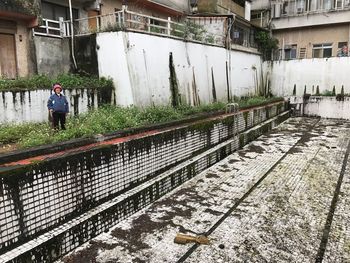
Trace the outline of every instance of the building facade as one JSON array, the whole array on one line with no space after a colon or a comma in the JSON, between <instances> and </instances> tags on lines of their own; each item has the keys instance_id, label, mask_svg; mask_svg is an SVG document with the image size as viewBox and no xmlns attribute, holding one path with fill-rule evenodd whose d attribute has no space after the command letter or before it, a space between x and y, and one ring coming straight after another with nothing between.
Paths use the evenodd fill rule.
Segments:
<instances>
[{"instance_id":1,"label":"building facade","mask_svg":"<svg viewBox=\"0 0 350 263\"><path fill-rule=\"evenodd\" d=\"M228 20L227 25L228 33L231 39L233 45L242 46L249 48L256 48L257 46L255 42L255 34L257 30L260 26L256 25L251 22L251 1L239 0L199 0L197 1L193 1L192 5L192 9L195 14L196 12L198 16L202 15L206 16L215 15L225 15L229 17L232 16L232 23Z\"/></svg>"},{"instance_id":2,"label":"building facade","mask_svg":"<svg viewBox=\"0 0 350 263\"><path fill-rule=\"evenodd\" d=\"M273 34L279 41L279 53L274 55L276 59L292 59L315 58L323 58L341 56L349 56L349 51L348 47L350 39L350 4L349 0L298 0L288 1L285 0L281 1L271 1L271 10L272 20L271 27Z\"/></svg>"},{"instance_id":3,"label":"building facade","mask_svg":"<svg viewBox=\"0 0 350 263\"><path fill-rule=\"evenodd\" d=\"M38 24L39 4L37 1L26 1L28 2L13 0L2 0L0 3L0 78L8 78L13 79L17 77L25 76L35 71L35 64L33 60L31 30L34 27Z\"/></svg>"}]
</instances>

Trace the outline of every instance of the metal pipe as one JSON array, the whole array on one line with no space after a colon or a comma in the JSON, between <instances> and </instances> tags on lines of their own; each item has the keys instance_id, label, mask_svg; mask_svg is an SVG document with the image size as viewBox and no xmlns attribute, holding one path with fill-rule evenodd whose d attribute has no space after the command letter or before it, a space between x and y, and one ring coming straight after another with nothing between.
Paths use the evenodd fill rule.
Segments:
<instances>
[{"instance_id":1,"label":"metal pipe","mask_svg":"<svg viewBox=\"0 0 350 263\"><path fill-rule=\"evenodd\" d=\"M228 33L228 37L229 53L229 86L231 98L232 101L234 101L234 96L232 86L231 68L231 50L232 50L231 30L234 24L236 19L236 15L232 13L231 12L232 18L232 20L229 26Z\"/></svg>"},{"instance_id":2,"label":"metal pipe","mask_svg":"<svg viewBox=\"0 0 350 263\"><path fill-rule=\"evenodd\" d=\"M71 53L73 62L75 69L77 69L77 65L75 56L74 43L74 30L73 19L72 4L71 0L69 0L69 4L70 18L71 35Z\"/></svg>"}]
</instances>

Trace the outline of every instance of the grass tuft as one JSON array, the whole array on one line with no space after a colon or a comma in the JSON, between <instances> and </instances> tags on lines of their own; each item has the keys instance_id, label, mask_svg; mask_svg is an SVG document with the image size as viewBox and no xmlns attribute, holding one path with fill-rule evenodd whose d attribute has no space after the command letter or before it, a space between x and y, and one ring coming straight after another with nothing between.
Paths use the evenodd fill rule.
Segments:
<instances>
[{"instance_id":1,"label":"grass tuft","mask_svg":"<svg viewBox=\"0 0 350 263\"><path fill-rule=\"evenodd\" d=\"M141 108L135 107L122 108L117 106L107 105L102 106L87 113L74 117L68 118L66 126L67 130L58 132L54 132L50 127L48 123L34 123L16 124L0 125L0 144L18 144L19 148L25 148L65 141L76 138L90 137L97 134L102 134L112 132L123 129L128 128L138 127L150 124L162 123L186 118L192 115L207 112L215 112L225 110L226 104L221 102L211 104L198 106L194 107L190 106L180 106L176 108L168 106L162 106ZM236 101L241 107L248 107L276 101L277 98L252 97Z\"/></svg>"}]
</instances>

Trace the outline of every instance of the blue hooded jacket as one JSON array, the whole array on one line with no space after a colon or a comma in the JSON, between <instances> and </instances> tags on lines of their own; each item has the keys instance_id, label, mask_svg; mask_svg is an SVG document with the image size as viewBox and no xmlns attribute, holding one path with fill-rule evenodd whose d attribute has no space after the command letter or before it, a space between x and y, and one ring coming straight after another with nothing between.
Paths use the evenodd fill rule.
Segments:
<instances>
[{"instance_id":1,"label":"blue hooded jacket","mask_svg":"<svg viewBox=\"0 0 350 263\"><path fill-rule=\"evenodd\" d=\"M68 113L69 111L69 107L68 102L65 96L61 94L59 95L58 95L55 93L50 96L50 97L47 104L49 110L51 110L51 109L55 112L64 113Z\"/></svg>"}]
</instances>

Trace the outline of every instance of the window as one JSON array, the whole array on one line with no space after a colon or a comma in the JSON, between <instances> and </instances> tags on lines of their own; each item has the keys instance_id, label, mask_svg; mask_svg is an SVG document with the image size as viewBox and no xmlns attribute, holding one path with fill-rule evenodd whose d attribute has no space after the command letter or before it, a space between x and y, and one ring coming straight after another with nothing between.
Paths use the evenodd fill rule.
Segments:
<instances>
[{"instance_id":1,"label":"window","mask_svg":"<svg viewBox=\"0 0 350 263\"><path fill-rule=\"evenodd\" d=\"M285 15L286 15L290 12L287 11L289 11L288 6L289 2L283 2L282 10L282 14Z\"/></svg>"},{"instance_id":2,"label":"window","mask_svg":"<svg viewBox=\"0 0 350 263\"><path fill-rule=\"evenodd\" d=\"M64 20L70 20L70 14L69 9L68 7L50 3L48 2L42 2L42 12L43 18L48 19L54 20L58 21L60 17L63 17ZM78 19L79 17L79 13L78 9L74 9L74 7L72 10L74 19Z\"/></svg>"},{"instance_id":3,"label":"window","mask_svg":"<svg viewBox=\"0 0 350 263\"><path fill-rule=\"evenodd\" d=\"M261 19L261 16L262 18L260 11L259 13L251 14L251 20L256 19Z\"/></svg>"},{"instance_id":4,"label":"window","mask_svg":"<svg viewBox=\"0 0 350 263\"><path fill-rule=\"evenodd\" d=\"M232 34L233 43L236 44L243 45L244 39L244 29L236 26L233 30L231 34Z\"/></svg>"},{"instance_id":5,"label":"window","mask_svg":"<svg viewBox=\"0 0 350 263\"><path fill-rule=\"evenodd\" d=\"M348 56L348 42L339 42L338 45L337 56L339 57L343 57Z\"/></svg>"},{"instance_id":6,"label":"window","mask_svg":"<svg viewBox=\"0 0 350 263\"><path fill-rule=\"evenodd\" d=\"M306 48L304 47L305 48L300 48L299 54L299 58L301 59L306 58Z\"/></svg>"},{"instance_id":7,"label":"window","mask_svg":"<svg viewBox=\"0 0 350 263\"><path fill-rule=\"evenodd\" d=\"M324 58L331 57L332 55L332 44L330 43L326 43L324 44L314 44L313 47L313 58Z\"/></svg>"},{"instance_id":8,"label":"window","mask_svg":"<svg viewBox=\"0 0 350 263\"><path fill-rule=\"evenodd\" d=\"M332 1L330 0L324 0L323 3L323 9L326 10L330 10L332 7Z\"/></svg>"},{"instance_id":9,"label":"window","mask_svg":"<svg viewBox=\"0 0 350 263\"><path fill-rule=\"evenodd\" d=\"M286 59L296 59L297 55L297 45L286 45L284 49L284 54L285 52L284 57Z\"/></svg>"},{"instance_id":10,"label":"window","mask_svg":"<svg viewBox=\"0 0 350 263\"><path fill-rule=\"evenodd\" d=\"M335 8L338 9L342 9L343 7L343 0L335 0Z\"/></svg>"}]
</instances>

